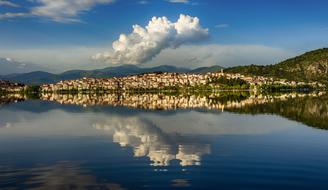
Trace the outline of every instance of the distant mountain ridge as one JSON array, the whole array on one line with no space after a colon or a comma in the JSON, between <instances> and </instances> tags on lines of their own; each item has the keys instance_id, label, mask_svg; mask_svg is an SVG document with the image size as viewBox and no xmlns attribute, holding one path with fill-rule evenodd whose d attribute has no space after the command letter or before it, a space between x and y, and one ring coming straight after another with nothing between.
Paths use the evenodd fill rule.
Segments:
<instances>
[{"instance_id":1,"label":"distant mountain ridge","mask_svg":"<svg viewBox=\"0 0 328 190\"><path fill-rule=\"evenodd\" d=\"M320 82L324 84L328 84L328 48L319 49L305 53L299 56L289 59L277 64L269 65L264 66L260 65L238 66L225 69L226 73L227 72L239 73L247 75L255 75L271 77L278 78L284 78L290 80L296 81L313 82Z\"/></svg>"},{"instance_id":2,"label":"distant mountain ridge","mask_svg":"<svg viewBox=\"0 0 328 190\"><path fill-rule=\"evenodd\" d=\"M238 73L246 75L253 75L288 79L286 80L312 82L319 82L328 85L328 48L322 48L302 54L302 55L286 60L277 64L269 65L253 65L232 67L224 69L225 72ZM87 70L72 70L64 72L60 74L54 74L47 72L39 71L17 74L12 74L0 76L0 79L27 84L31 84L54 83L63 80L75 79L85 77L103 78L118 77L154 72L166 72L189 73L196 73L217 72L224 68L220 66L201 67L194 69L184 68L166 65L148 68L142 68L135 65L122 65L122 66L103 68L105 69Z\"/></svg>"},{"instance_id":3,"label":"distant mountain ridge","mask_svg":"<svg viewBox=\"0 0 328 190\"><path fill-rule=\"evenodd\" d=\"M1 58L0 56L0 75L7 75L11 73L26 73L39 70L44 71L42 70L47 70L47 68L34 64L29 63L25 63L14 60L10 58Z\"/></svg>"},{"instance_id":4,"label":"distant mountain ridge","mask_svg":"<svg viewBox=\"0 0 328 190\"><path fill-rule=\"evenodd\" d=\"M48 73L50 72L36 71L27 73L19 74L12 74L1 76L0 75L0 79L23 83L28 84L34 84L36 85L46 83L53 83L57 82L61 80L65 80L76 79L84 77L103 78L116 77L120 77L132 75L155 72L165 72L188 73L199 73L212 72L217 71L222 69L223 67L219 66L203 67L195 69L191 69L178 67L168 65L156 66L158 67L143 68L133 65L121 65L123 66L112 67L108 67L103 69L89 70L72 70L68 71L58 74Z\"/></svg>"}]
</instances>

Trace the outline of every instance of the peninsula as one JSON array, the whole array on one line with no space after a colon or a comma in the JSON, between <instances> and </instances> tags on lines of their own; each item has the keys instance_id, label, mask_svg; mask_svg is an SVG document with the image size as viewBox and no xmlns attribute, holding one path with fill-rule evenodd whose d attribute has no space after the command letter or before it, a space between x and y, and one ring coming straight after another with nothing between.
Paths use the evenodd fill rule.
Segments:
<instances>
[{"instance_id":1,"label":"peninsula","mask_svg":"<svg viewBox=\"0 0 328 190\"><path fill-rule=\"evenodd\" d=\"M255 65L224 68L216 66L191 70L178 68L171 66L164 66L153 68L139 68L135 66L131 69L129 65L118 68L106 68L101 70L87 71L68 71L59 75L52 74L50 78L56 78L56 80L50 80L47 74L42 74L42 72L21 74L14 75L10 77L1 76L0 91L5 92L12 92L35 91L46 93L81 93L94 93L142 91L207 91L230 90L259 90L270 91L293 90L325 90L328 84L327 80L328 72L328 49L324 48L305 53L277 64L264 66ZM35 83L21 84L25 81L29 81L30 77L35 75L42 76L35 87ZM52 81L54 82L40 82L42 81Z\"/></svg>"}]
</instances>

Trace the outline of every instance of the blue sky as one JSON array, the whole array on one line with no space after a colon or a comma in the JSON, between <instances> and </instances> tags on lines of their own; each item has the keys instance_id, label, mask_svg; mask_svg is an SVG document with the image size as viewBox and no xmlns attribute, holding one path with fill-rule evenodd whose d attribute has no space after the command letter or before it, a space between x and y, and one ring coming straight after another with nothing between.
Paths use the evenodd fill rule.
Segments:
<instances>
[{"instance_id":1,"label":"blue sky","mask_svg":"<svg viewBox=\"0 0 328 190\"><path fill-rule=\"evenodd\" d=\"M174 50L181 51L185 48L189 49L202 48L196 52L205 52L206 47L219 46L221 52L223 47L228 47L230 53L242 61L245 56L257 56L256 52L246 53L239 55L232 54L231 51L238 52L243 47L247 48L256 47L254 51L261 53L257 48L263 47L269 58L275 61L313 49L326 47L328 43L328 1L322 0L222 0L180 0L171 2L167 0L150 0L146 1L132 0L92 0L78 9L72 5L72 10L66 5L69 15L63 11L51 9L48 0L0 0L0 57L11 57L20 61L33 62L51 67L63 64L73 67L89 68L113 65L107 62L103 63L98 62L90 66L92 60L87 58L98 52L111 51L112 42L118 39L121 33L128 34L132 32L132 25L136 24L145 27L153 16L165 16L172 22L176 22L181 14L197 17L200 21L201 28L208 29L208 38L196 42L183 44L176 47L165 47L157 54L145 62L135 64L146 65L166 64L165 59L168 55L160 55L164 53L172 55ZM217 62L226 66L243 63L223 57L226 62ZM188 66L188 63L182 63L186 58L182 60L174 60L178 66ZM67 51L61 54L60 50L68 50L72 51L72 59L67 55ZM199 60L199 66L218 64L213 62L202 63ZM53 62L49 60L45 63L52 55L59 59ZM77 58L76 52L82 51L84 55ZM37 52L44 54L36 59ZM271 47L275 53L267 52ZM215 55L215 59L220 59L220 55ZM71 0L58 0L65 3ZM23 50L27 51L29 55L24 55ZM265 64L273 63L265 63L266 59L260 60ZM203 57L199 54L198 60ZM252 59L246 62L251 63ZM160 58L164 60L156 60Z\"/></svg>"}]
</instances>

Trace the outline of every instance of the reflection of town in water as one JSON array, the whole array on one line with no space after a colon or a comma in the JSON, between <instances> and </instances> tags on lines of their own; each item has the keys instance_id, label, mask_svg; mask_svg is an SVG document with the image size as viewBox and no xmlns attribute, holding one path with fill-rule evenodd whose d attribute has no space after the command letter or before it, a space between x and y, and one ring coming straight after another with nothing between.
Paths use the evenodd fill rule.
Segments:
<instances>
[{"instance_id":1,"label":"reflection of town in water","mask_svg":"<svg viewBox=\"0 0 328 190\"><path fill-rule=\"evenodd\" d=\"M207 94L187 94L169 95L160 93L128 94L130 93L113 94L43 94L40 99L54 101L63 104L71 104L84 106L103 105L120 106L150 110L164 110L187 109L203 109L217 111L224 111L247 114L276 114L292 120L298 121L315 128L328 129L327 121L328 117L328 98L325 92L294 92L261 94L260 92L256 93L246 91L244 92L222 92Z\"/></svg>"},{"instance_id":2,"label":"reflection of town in water","mask_svg":"<svg viewBox=\"0 0 328 190\"><path fill-rule=\"evenodd\" d=\"M218 111L223 111L246 114L274 114L282 116L292 120L298 121L315 128L328 129L327 121L328 117L328 97L325 92L294 92L261 94L260 92L255 93L246 91L240 92L223 91L221 92L206 94L180 94L150 93L146 93L140 94L136 93L92 94L65 94L49 93L41 94L40 99L46 101L56 102L62 104L76 105L85 107L101 105L118 106L148 110L165 110L188 109L200 109ZM30 98L24 95L18 94L8 94L10 95L1 96L0 105L27 100Z\"/></svg>"},{"instance_id":3,"label":"reflection of town in water","mask_svg":"<svg viewBox=\"0 0 328 190\"><path fill-rule=\"evenodd\" d=\"M276 101L284 101L293 98L306 97L318 97L323 95L323 92L317 93L295 93L297 92L280 94L251 94L248 92L223 92L221 93L203 95L167 95L159 93L153 94L149 93L139 94L131 94L127 93L117 94L58 94L54 93L46 94L42 94L41 99L59 102L61 104L71 104L84 106L101 105L123 106L135 108L150 109L154 110L159 109L187 109L200 108L222 110L232 108L240 108L247 105L253 105L269 103Z\"/></svg>"},{"instance_id":4,"label":"reflection of town in water","mask_svg":"<svg viewBox=\"0 0 328 190\"><path fill-rule=\"evenodd\" d=\"M118 118L112 119L103 123L97 123L93 124L93 127L99 130L104 130L113 135L113 142L117 143L122 147L133 147L134 157L148 157L152 163L151 166L166 166L170 165L170 162L174 160L178 160L181 166L187 166L200 165L201 163L202 156L210 153L210 145L204 141L193 137L185 136L178 134L171 134L163 132L159 127L147 120L136 117L129 117L127 118Z\"/></svg>"},{"instance_id":5,"label":"reflection of town in water","mask_svg":"<svg viewBox=\"0 0 328 190\"><path fill-rule=\"evenodd\" d=\"M1 95L0 93L0 105L2 105L10 103L14 103L23 101L27 99L27 97L25 95L17 93L12 93L10 94L5 94Z\"/></svg>"}]
</instances>

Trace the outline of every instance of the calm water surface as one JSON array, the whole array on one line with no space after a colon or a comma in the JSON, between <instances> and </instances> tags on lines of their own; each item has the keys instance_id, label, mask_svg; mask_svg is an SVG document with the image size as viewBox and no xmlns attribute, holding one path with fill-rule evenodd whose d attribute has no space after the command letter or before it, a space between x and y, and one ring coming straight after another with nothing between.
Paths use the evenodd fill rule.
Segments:
<instances>
[{"instance_id":1,"label":"calm water surface","mask_svg":"<svg viewBox=\"0 0 328 190\"><path fill-rule=\"evenodd\" d=\"M328 131L324 128L328 128L328 100L326 95L310 97L295 95L263 102L261 98L238 97L233 105L231 98L206 100L208 104L197 104L198 99L191 99L196 103L183 107L179 104L174 103L166 108L154 109L153 103L141 109L139 100L124 104L105 101L107 105L87 102L80 99L58 97L47 100L4 101L0 108L0 189L167 189L328 189ZM152 100L150 96L146 96L146 100Z\"/></svg>"}]
</instances>

